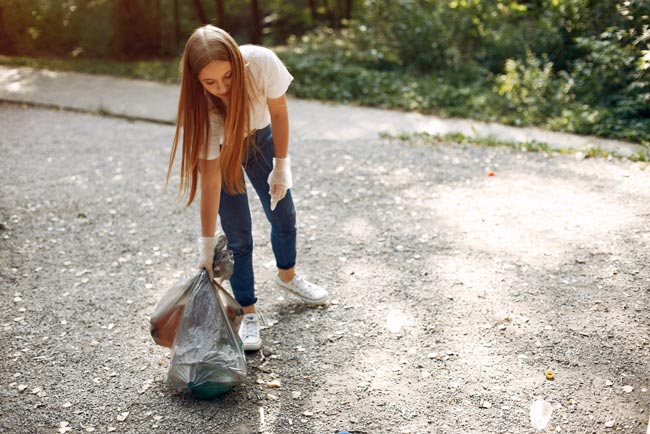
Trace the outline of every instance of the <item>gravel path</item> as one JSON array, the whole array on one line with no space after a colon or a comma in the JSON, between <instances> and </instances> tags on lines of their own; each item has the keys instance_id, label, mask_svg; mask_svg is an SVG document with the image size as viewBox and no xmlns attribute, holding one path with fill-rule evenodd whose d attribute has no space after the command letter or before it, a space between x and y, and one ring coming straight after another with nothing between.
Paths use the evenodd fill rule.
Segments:
<instances>
[{"instance_id":1,"label":"gravel path","mask_svg":"<svg viewBox=\"0 0 650 434\"><path fill-rule=\"evenodd\" d=\"M165 289L194 270L197 206L187 209L175 200L176 176L168 193L162 193L173 127L65 112L0 105L0 180L3 186L0 201L0 350L0 432L50 433L67 432L182 433L365 433L534 433L528 417L532 401L543 398L554 407L546 432L587 433L646 433L650 408L650 168L635 163L518 152L508 148L414 145L384 140L305 139L292 145L296 205L299 212L299 266L306 275L329 288L333 300L324 308L307 308L272 287L273 261L261 206L252 201L259 306L266 317L264 352L249 355L249 382L216 401L204 402L171 393L164 384L170 352L152 343L147 320ZM545 379L547 369L554 370L555 381ZM267 387L272 380L280 380L280 388Z\"/></svg>"}]
</instances>

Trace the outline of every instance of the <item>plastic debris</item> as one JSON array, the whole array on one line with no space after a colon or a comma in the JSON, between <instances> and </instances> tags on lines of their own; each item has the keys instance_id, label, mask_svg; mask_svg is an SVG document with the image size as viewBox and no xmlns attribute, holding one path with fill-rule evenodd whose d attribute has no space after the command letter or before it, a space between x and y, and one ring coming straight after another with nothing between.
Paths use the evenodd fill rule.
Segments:
<instances>
[{"instance_id":1,"label":"plastic debris","mask_svg":"<svg viewBox=\"0 0 650 434\"><path fill-rule=\"evenodd\" d=\"M551 381L555 379L554 375L554 371L549 369L545 371L545 376L547 380L551 380Z\"/></svg>"},{"instance_id":2,"label":"plastic debris","mask_svg":"<svg viewBox=\"0 0 650 434\"><path fill-rule=\"evenodd\" d=\"M386 320L386 324L389 331L393 333L399 333L404 326L408 326L412 325L412 321L400 310L391 310L387 315Z\"/></svg>"},{"instance_id":3,"label":"plastic debris","mask_svg":"<svg viewBox=\"0 0 650 434\"><path fill-rule=\"evenodd\" d=\"M553 411L551 404L543 400L537 400L532 403L530 410L530 415L531 425L535 428L539 430L545 429L549 422Z\"/></svg>"}]
</instances>

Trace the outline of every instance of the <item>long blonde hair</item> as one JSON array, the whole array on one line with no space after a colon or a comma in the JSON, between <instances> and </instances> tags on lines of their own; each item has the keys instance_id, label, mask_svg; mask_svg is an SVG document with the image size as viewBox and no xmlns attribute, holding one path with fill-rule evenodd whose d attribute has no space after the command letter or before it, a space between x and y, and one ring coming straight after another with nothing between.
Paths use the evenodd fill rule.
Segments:
<instances>
[{"instance_id":1,"label":"long blonde hair","mask_svg":"<svg viewBox=\"0 0 650 434\"><path fill-rule=\"evenodd\" d=\"M188 206L192 203L195 197L198 184L198 161L201 154L207 151L208 141L210 134L209 112L213 110L224 119L224 131L223 144L219 156L219 163L224 188L230 193L240 193L244 191L245 185L241 168L244 156L248 155L251 140L245 137L250 130L249 114L250 100L248 89L252 84L243 58L236 42L226 31L211 25L205 25L195 30L187 41L180 64L181 74L181 83L176 130L169 161L166 186L172 169L179 140L182 134L181 175L179 189L179 197L188 194ZM227 106L218 98L206 92L198 79L199 72L213 60L227 61L231 63L232 77L229 102Z\"/></svg>"}]
</instances>

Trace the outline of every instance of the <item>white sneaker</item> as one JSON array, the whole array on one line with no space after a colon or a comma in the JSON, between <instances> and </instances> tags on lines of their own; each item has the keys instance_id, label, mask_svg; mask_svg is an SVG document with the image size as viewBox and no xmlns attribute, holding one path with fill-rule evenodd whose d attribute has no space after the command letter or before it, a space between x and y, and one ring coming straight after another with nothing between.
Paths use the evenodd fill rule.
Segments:
<instances>
[{"instance_id":1,"label":"white sneaker","mask_svg":"<svg viewBox=\"0 0 650 434\"><path fill-rule=\"evenodd\" d=\"M244 351L256 351L261 349L262 345L260 334L259 318L257 314L245 314L239 329L239 335L243 343L243 347Z\"/></svg>"},{"instance_id":2,"label":"white sneaker","mask_svg":"<svg viewBox=\"0 0 650 434\"><path fill-rule=\"evenodd\" d=\"M275 277L275 282L278 287L296 296L307 304L314 305L320 305L325 304L328 298L328 292L323 288L307 281L301 275L296 274L292 280L288 282L284 282L277 274Z\"/></svg>"}]
</instances>

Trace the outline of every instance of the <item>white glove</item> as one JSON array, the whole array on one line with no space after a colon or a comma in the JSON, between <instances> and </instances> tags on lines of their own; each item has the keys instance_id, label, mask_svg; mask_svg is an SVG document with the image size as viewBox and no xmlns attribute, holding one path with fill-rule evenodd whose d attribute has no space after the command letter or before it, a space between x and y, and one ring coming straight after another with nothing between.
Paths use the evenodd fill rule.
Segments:
<instances>
[{"instance_id":1,"label":"white glove","mask_svg":"<svg viewBox=\"0 0 650 434\"><path fill-rule=\"evenodd\" d=\"M292 187L292 178L290 166L290 157L285 158L273 158L273 169L268 178L268 182L270 189L269 193L271 197L271 210L273 211L276 207L277 203L284 198L288 189Z\"/></svg>"},{"instance_id":2,"label":"white glove","mask_svg":"<svg viewBox=\"0 0 650 434\"><path fill-rule=\"evenodd\" d=\"M214 277L213 267L214 251L218 238L216 237L198 237L199 253L199 258L197 266L199 270L206 268L212 280Z\"/></svg>"}]
</instances>

